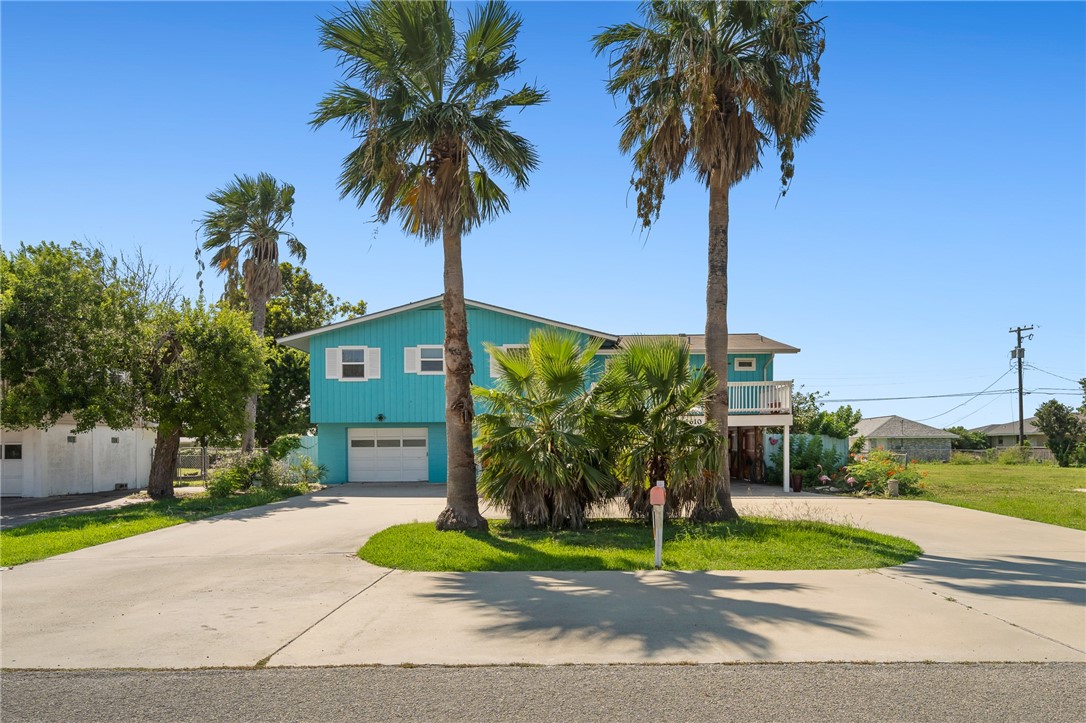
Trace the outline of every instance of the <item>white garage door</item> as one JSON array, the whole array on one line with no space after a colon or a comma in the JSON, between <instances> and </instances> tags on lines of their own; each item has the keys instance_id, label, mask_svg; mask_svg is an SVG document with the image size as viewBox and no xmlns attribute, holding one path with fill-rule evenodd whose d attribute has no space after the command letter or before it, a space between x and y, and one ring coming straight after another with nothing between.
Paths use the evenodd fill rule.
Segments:
<instances>
[{"instance_id":1,"label":"white garage door","mask_svg":"<svg viewBox=\"0 0 1086 723\"><path fill-rule=\"evenodd\" d=\"M426 428L379 428L363 429L348 429L348 482L404 482L428 480L427 434Z\"/></svg>"}]
</instances>

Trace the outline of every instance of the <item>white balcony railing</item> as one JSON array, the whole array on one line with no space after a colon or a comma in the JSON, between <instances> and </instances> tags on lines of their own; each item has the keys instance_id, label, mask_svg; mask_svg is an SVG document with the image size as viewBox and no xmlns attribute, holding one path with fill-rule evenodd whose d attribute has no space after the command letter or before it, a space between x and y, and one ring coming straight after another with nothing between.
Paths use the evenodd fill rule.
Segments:
<instances>
[{"instance_id":1,"label":"white balcony railing","mask_svg":"<svg viewBox=\"0 0 1086 723\"><path fill-rule=\"evenodd\" d=\"M765 382L728 382L729 414L791 414L792 381L767 381Z\"/></svg>"}]
</instances>

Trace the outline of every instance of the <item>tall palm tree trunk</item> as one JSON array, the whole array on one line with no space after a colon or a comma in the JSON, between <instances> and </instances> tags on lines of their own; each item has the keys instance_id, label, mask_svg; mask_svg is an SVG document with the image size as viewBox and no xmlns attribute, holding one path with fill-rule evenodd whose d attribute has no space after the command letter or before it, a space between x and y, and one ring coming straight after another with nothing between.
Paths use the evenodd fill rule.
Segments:
<instances>
[{"instance_id":1,"label":"tall palm tree trunk","mask_svg":"<svg viewBox=\"0 0 1086 723\"><path fill-rule=\"evenodd\" d=\"M488 522L479 512L472 430L474 407L471 391L471 378L473 371L464 296L464 282L461 255L461 231L458 225L446 224L443 234L444 268L445 370L447 457L447 506L437 518L437 529L442 530L488 529Z\"/></svg>"},{"instance_id":2,"label":"tall palm tree trunk","mask_svg":"<svg viewBox=\"0 0 1086 723\"><path fill-rule=\"evenodd\" d=\"M709 215L708 270L706 305L707 314L705 335L706 363L717 374L719 382L716 392L711 396L707 410L707 418L716 422L718 432L727 444L728 434L728 359L727 286L729 212L729 183L720 169L715 169L709 180ZM721 467L715 481L715 500L704 499L697 502L693 517L700 519L740 519L731 499L730 472L728 462L729 454L725 453Z\"/></svg>"},{"instance_id":3,"label":"tall palm tree trunk","mask_svg":"<svg viewBox=\"0 0 1086 723\"><path fill-rule=\"evenodd\" d=\"M255 428L258 400L258 395L254 393L246 400L246 428L242 438L242 451L246 453L251 452L255 446ZM266 323L267 297L251 298L253 315L252 320L252 329L259 338L263 339Z\"/></svg>"}]
</instances>

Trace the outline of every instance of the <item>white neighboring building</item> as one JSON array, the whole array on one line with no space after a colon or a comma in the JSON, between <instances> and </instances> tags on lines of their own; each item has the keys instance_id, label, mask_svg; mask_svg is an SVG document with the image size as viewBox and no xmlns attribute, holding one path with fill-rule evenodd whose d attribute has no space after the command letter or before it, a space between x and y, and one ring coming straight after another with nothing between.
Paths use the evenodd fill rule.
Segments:
<instances>
[{"instance_id":1,"label":"white neighboring building","mask_svg":"<svg viewBox=\"0 0 1086 723\"><path fill-rule=\"evenodd\" d=\"M63 417L57 424L45 430L30 428L18 430L0 430L0 496L38 497L143 488L147 487L156 435L154 427L138 426L134 429L114 430L101 425L87 432L76 434L72 432L75 424L71 417Z\"/></svg>"}]
</instances>

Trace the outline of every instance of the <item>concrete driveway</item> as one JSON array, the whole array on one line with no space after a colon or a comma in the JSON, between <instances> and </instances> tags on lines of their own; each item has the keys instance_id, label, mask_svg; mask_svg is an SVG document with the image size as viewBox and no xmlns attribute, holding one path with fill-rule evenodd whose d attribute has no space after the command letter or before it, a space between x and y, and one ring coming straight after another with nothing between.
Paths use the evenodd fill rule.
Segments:
<instances>
[{"instance_id":1,"label":"concrete driveway","mask_svg":"<svg viewBox=\"0 0 1086 723\"><path fill-rule=\"evenodd\" d=\"M802 661L1086 661L1086 533L928 502L746 494L738 488L737 504L744 513L791 514L853 524L910 538L926 549L923 557L906 565L874 571L562 573L414 573L377 568L353 557L368 536L392 523L433 520L443 505L444 487L342 485L307 496L142 535L0 572L2 591L2 665L7 668L75 668L340 665L345 664L451 664Z\"/></svg>"}]
</instances>

